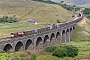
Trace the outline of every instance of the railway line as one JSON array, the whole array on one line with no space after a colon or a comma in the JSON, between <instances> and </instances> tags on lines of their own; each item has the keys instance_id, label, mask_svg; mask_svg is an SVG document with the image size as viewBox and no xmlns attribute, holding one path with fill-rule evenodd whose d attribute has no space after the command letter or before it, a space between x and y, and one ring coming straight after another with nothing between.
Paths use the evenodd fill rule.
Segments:
<instances>
[{"instance_id":1,"label":"railway line","mask_svg":"<svg viewBox=\"0 0 90 60\"><path fill-rule=\"evenodd\" d=\"M79 23L83 18L83 14L79 13L78 18L74 20L69 21L64 23L53 25L43 28L38 28L40 29L26 31L16 32L11 33L11 35L14 35L10 37L2 38L0 40L0 50L8 51L9 50L14 51L18 51L31 50L42 49L48 46L55 45L55 44L59 44L63 43L70 42L71 39L72 41L72 37L75 32L78 21Z\"/></svg>"}]
</instances>

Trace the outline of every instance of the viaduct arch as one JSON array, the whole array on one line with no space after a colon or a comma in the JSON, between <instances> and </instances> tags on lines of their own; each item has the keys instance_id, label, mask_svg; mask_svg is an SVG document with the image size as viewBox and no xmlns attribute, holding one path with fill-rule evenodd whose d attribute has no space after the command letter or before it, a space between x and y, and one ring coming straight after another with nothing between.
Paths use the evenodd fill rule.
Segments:
<instances>
[{"instance_id":1,"label":"viaduct arch","mask_svg":"<svg viewBox=\"0 0 90 60\"><path fill-rule=\"evenodd\" d=\"M27 35L21 37L15 38L11 38L9 37L5 38L1 38L0 41L0 50L9 51L7 50L14 51L22 51L29 50L42 49L48 46L50 46L63 43L70 42L72 40L72 36L74 35L77 25L77 22L81 21L83 17L82 15L75 20L71 21L61 24L57 25L57 28L52 27L54 28L47 31L40 31L40 32L35 34L29 35L25 36Z\"/></svg>"}]
</instances>

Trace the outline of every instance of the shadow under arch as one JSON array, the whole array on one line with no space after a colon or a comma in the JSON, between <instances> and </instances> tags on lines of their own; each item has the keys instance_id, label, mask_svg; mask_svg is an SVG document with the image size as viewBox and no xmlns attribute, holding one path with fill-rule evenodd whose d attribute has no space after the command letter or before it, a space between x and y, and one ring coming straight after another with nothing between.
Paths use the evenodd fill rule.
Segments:
<instances>
[{"instance_id":1,"label":"shadow under arch","mask_svg":"<svg viewBox=\"0 0 90 60\"><path fill-rule=\"evenodd\" d=\"M25 46L25 50L32 50L33 48L33 44L31 39L28 39Z\"/></svg>"},{"instance_id":2,"label":"shadow under arch","mask_svg":"<svg viewBox=\"0 0 90 60\"><path fill-rule=\"evenodd\" d=\"M66 42L69 42L70 38L70 32L68 28L66 31Z\"/></svg>"},{"instance_id":3,"label":"shadow under arch","mask_svg":"<svg viewBox=\"0 0 90 60\"><path fill-rule=\"evenodd\" d=\"M23 51L24 49L23 44L20 40L16 45L15 47L15 51Z\"/></svg>"},{"instance_id":4,"label":"shadow under arch","mask_svg":"<svg viewBox=\"0 0 90 60\"><path fill-rule=\"evenodd\" d=\"M60 44L60 33L58 31L56 34L56 44Z\"/></svg>"},{"instance_id":5,"label":"shadow under arch","mask_svg":"<svg viewBox=\"0 0 90 60\"><path fill-rule=\"evenodd\" d=\"M55 34L53 33L52 33L50 38L50 42L54 37L55 39Z\"/></svg>"},{"instance_id":6,"label":"shadow under arch","mask_svg":"<svg viewBox=\"0 0 90 60\"><path fill-rule=\"evenodd\" d=\"M61 35L59 34L61 33L57 32L56 37L57 38Z\"/></svg>"},{"instance_id":7,"label":"shadow under arch","mask_svg":"<svg viewBox=\"0 0 90 60\"><path fill-rule=\"evenodd\" d=\"M9 51L13 51L13 49L11 45L10 44L6 44L3 50L6 52Z\"/></svg>"},{"instance_id":8,"label":"shadow under arch","mask_svg":"<svg viewBox=\"0 0 90 60\"><path fill-rule=\"evenodd\" d=\"M41 37L38 37L36 43L36 49L42 49L43 48L43 44L42 39Z\"/></svg>"},{"instance_id":9,"label":"shadow under arch","mask_svg":"<svg viewBox=\"0 0 90 60\"><path fill-rule=\"evenodd\" d=\"M50 42L49 37L47 34L44 38L44 43L43 41L44 48L48 46L49 46Z\"/></svg>"},{"instance_id":10,"label":"shadow under arch","mask_svg":"<svg viewBox=\"0 0 90 60\"><path fill-rule=\"evenodd\" d=\"M74 29L70 28L70 32Z\"/></svg>"},{"instance_id":11,"label":"shadow under arch","mask_svg":"<svg viewBox=\"0 0 90 60\"><path fill-rule=\"evenodd\" d=\"M72 27L71 29L70 27L70 41L72 39L73 31Z\"/></svg>"},{"instance_id":12,"label":"shadow under arch","mask_svg":"<svg viewBox=\"0 0 90 60\"><path fill-rule=\"evenodd\" d=\"M56 42L55 38L55 34L53 33L52 32L50 39L50 45L55 45Z\"/></svg>"},{"instance_id":13,"label":"shadow under arch","mask_svg":"<svg viewBox=\"0 0 90 60\"><path fill-rule=\"evenodd\" d=\"M75 30L75 27L73 25L73 30Z\"/></svg>"},{"instance_id":14,"label":"shadow under arch","mask_svg":"<svg viewBox=\"0 0 90 60\"><path fill-rule=\"evenodd\" d=\"M62 32L62 39L61 43L65 43L65 41L66 35L65 37L66 33L64 29Z\"/></svg>"},{"instance_id":15,"label":"shadow under arch","mask_svg":"<svg viewBox=\"0 0 90 60\"><path fill-rule=\"evenodd\" d=\"M75 26L73 26L72 29L72 35L74 35L75 31Z\"/></svg>"}]
</instances>

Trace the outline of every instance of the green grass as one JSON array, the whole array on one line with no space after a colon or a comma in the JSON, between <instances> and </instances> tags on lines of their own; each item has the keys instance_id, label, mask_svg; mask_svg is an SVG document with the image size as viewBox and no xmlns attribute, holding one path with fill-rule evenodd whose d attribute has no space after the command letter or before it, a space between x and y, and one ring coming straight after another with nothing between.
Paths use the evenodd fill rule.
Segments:
<instances>
[{"instance_id":1,"label":"green grass","mask_svg":"<svg viewBox=\"0 0 90 60\"><path fill-rule=\"evenodd\" d=\"M30 60L31 55L30 55L25 52L8 52L6 53L0 53L0 60L10 60L14 59L15 60L19 59L19 60L23 59L27 60L28 57L29 59Z\"/></svg>"},{"instance_id":2,"label":"green grass","mask_svg":"<svg viewBox=\"0 0 90 60\"><path fill-rule=\"evenodd\" d=\"M68 21L72 19L71 17L72 15L66 10L61 7L62 6L51 4L42 3L38 2L31 1L27 2L0 2L0 17L6 16L4 15L11 16L16 15L16 18L18 18L18 21L21 22L28 22L26 21L30 18L31 19L35 19L39 24L43 25L44 23L44 25L57 23L57 19L61 21L59 22L63 22ZM43 26L39 26L30 24L16 24L18 23L14 24L16 23L12 24L5 24L7 23L4 24L0 23L0 38L10 36L10 32L17 32L25 30L30 30L40 28Z\"/></svg>"},{"instance_id":3,"label":"green grass","mask_svg":"<svg viewBox=\"0 0 90 60\"><path fill-rule=\"evenodd\" d=\"M37 60L64 60L69 59L67 57L63 58L59 58L55 56L53 56L49 54L44 54L42 55L43 54L37 56Z\"/></svg>"},{"instance_id":4,"label":"green grass","mask_svg":"<svg viewBox=\"0 0 90 60\"><path fill-rule=\"evenodd\" d=\"M79 42L84 41L90 41L90 36L89 32L85 29L79 26L78 25L75 33L73 36L73 37L72 41L78 41L76 42L81 41ZM88 32L88 35L85 35L80 32L84 31Z\"/></svg>"},{"instance_id":5,"label":"green grass","mask_svg":"<svg viewBox=\"0 0 90 60\"><path fill-rule=\"evenodd\" d=\"M64 22L70 20L71 18L71 14L68 14L70 13L61 7L57 5L49 4L41 3L31 2L33 3L29 2L0 2L0 17L2 17L4 15L11 16L16 15L16 17L20 20L18 21L23 22L21 21L25 22L28 20L26 19L32 18L36 20L40 23L43 24L56 23L57 19L61 20L60 21L60 22ZM74 36L73 37L72 41L65 44L69 45L73 45L78 47L79 51L78 57L77 55L75 58L79 58L85 56L83 57L90 56L90 34L89 32L89 35L83 35L82 36L81 31L85 31L90 32L90 25L90 21L89 20L85 22L87 23L82 25L84 26L82 27L78 26L78 27ZM3 37L11 36L10 35L11 32L17 32L27 30L31 30L39 28L44 27L43 25L36 25L23 23L16 23L12 24L4 23L5 24L0 23L0 38ZM37 60L64 60L69 59L69 57L61 58L56 57L51 55L52 54L38 54L37 56ZM20 54L18 53L11 53L10 56L16 56L14 55L20 56L21 52Z\"/></svg>"},{"instance_id":6,"label":"green grass","mask_svg":"<svg viewBox=\"0 0 90 60\"><path fill-rule=\"evenodd\" d=\"M73 38L71 42L65 43L65 45L72 45L76 46L79 50L79 52L77 56L73 58L79 58L88 57L90 59L89 55L90 57L90 34L88 35L83 35L82 36L81 31L87 31L87 29L84 29L80 26L78 26L76 30L76 32L74 36L73 37ZM45 54L47 55L43 54L45 55L38 55L37 58L38 60L42 60L40 59L45 60L45 59L48 60L65 60L70 59L70 57L60 58L55 57L50 54ZM48 58L45 57L50 57ZM62 45L61 43L60 45ZM42 57L43 57L43 58L42 59Z\"/></svg>"},{"instance_id":7,"label":"green grass","mask_svg":"<svg viewBox=\"0 0 90 60\"><path fill-rule=\"evenodd\" d=\"M66 45L73 45L77 47L78 47L79 50L79 54L75 57L73 58L79 58L86 57L90 58L89 55L90 57L90 42L85 41L81 42L78 42L72 41L65 44ZM36 54L36 59L39 60L67 60L72 58L70 57L58 58L59 57L53 56L52 57L52 53L49 53L43 52L39 54ZM24 59L29 58L30 60L31 54L29 55L25 52L14 52L12 53L7 53L9 54L5 53L1 53L1 54L9 56L13 58L23 58ZM21 56L25 56L28 55L27 57L23 57Z\"/></svg>"},{"instance_id":8,"label":"green grass","mask_svg":"<svg viewBox=\"0 0 90 60\"><path fill-rule=\"evenodd\" d=\"M84 30L86 30L81 28L80 26L77 27L77 31L76 31L76 34L74 36L71 42L65 43L65 45L74 45L75 46L78 47L79 51L78 55L75 57L74 58L81 58L81 57L87 57L90 58L89 56L90 56L90 40L89 39L90 39L90 37L88 37L86 36L86 37L83 37L83 35L81 36L81 33L80 32ZM42 53L39 54L36 54L36 58L37 58L37 60L67 60L67 59L70 59L71 57L58 58L58 57L52 56L52 53L44 53L43 51ZM24 52L22 53L22 52L17 52L17 53L9 53L9 54L5 53L4 54L11 56L12 58L15 57L15 56L19 58L21 58L20 55L22 55L22 54L28 54ZM27 57L22 57L23 59L30 58L31 55L28 56ZM17 27L15 25L13 26L13 23L12 26L11 26L12 28L14 27ZM22 26L22 25L19 25L19 26ZM62 45L62 44L59 44ZM9 26L9 25L8 25ZM13 27L12 26L13 26ZM89 35L88 35L89 36ZM80 38L81 37L81 38ZM3 53L2 53L3 54Z\"/></svg>"},{"instance_id":9,"label":"green grass","mask_svg":"<svg viewBox=\"0 0 90 60\"><path fill-rule=\"evenodd\" d=\"M52 23L56 23L57 18L58 19L62 22L65 21L70 20L72 15L70 14L69 13L69 12L64 9L60 6L51 4L48 4L36 2L29 1L31 2L0 2L0 17L4 16L2 15L6 15L11 16L16 15L16 16L19 20L20 21L26 21L30 18L32 18L38 21L39 22Z\"/></svg>"},{"instance_id":10,"label":"green grass","mask_svg":"<svg viewBox=\"0 0 90 60\"><path fill-rule=\"evenodd\" d=\"M10 33L13 32L18 32L26 30L31 30L41 28L44 26L40 25L35 25L28 23L15 23L11 24L1 24L0 29L0 37L5 37L10 36Z\"/></svg>"},{"instance_id":11,"label":"green grass","mask_svg":"<svg viewBox=\"0 0 90 60\"><path fill-rule=\"evenodd\" d=\"M79 51L78 55L75 57L73 58L82 58L86 57L90 58L89 55L90 57L90 42L85 41L81 42L78 42L72 41L65 44L66 45L73 45L77 47L78 47ZM37 56L37 60L67 60L71 58L71 57L57 58L59 57L52 56L52 54L40 54Z\"/></svg>"},{"instance_id":12,"label":"green grass","mask_svg":"<svg viewBox=\"0 0 90 60\"><path fill-rule=\"evenodd\" d=\"M90 42L85 41L79 42L77 42L73 41L66 44L71 45L73 45L78 47L79 51L79 56L88 56L90 53Z\"/></svg>"}]
</instances>

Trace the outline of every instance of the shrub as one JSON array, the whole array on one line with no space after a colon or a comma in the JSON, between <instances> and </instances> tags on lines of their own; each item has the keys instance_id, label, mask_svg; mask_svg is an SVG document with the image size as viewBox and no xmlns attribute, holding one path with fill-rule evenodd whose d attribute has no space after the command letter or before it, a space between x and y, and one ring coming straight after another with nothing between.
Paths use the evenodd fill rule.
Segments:
<instances>
[{"instance_id":1,"label":"shrub","mask_svg":"<svg viewBox=\"0 0 90 60\"><path fill-rule=\"evenodd\" d=\"M58 20L60 19L57 19L57 23L62 23Z\"/></svg>"},{"instance_id":2,"label":"shrub","mask_svg":"<svg viewBox=\"0 0 90 60\"><path fill-rule=\"evenodd\" d=\"M12 60L12 57L5 54L1 54L3 55L0 55L0 60Z\"/></svg>"},{"instance_id":3,"label":"shrub","mask_svg":"<svg viewBox=\"0 0 90 60\"><path fill-rule=\"evenodd\" d=\"M23 60L23 58L14 58L11 60Z\"/></svg>"},{"instance_id":4,"label":"shrub","mask_svg":"<svg viewBox=\"0 0 90 60\"><path fill-rule=\"evenodd\" d=\"M1 50L0 49L0 53L5 53L5 51Z\"/></svg>"},{"instance_id":5,"label":"shrub","mask_svg":"<svg viewBox=\"0 0 90 60\"><path fill-rule=\"evenodd\" d=\"M75 10L76 11L80 10L80 8L78 7L76 7Z\"/></svg>"},{"instance_id":6,"label":"shrub","mask_svg":"<svg viewBox=\"0 0 90 60\"><path fill-rule=\"evenodd\" d=\"M9 50L5 52L9 53L8 54L13 52Z\"/></svg>"},{"instance_id":7,"label":"shrub","mask_svg":"<svg viewBox=\"0 0 90 60\"><path fill-rule=\"evenodd\" d=\"M68 46L64 46L67 50L67 56L70 57L75 57L78 53L78 48L77 47L70 45L66 45Z\"/></svg>"},{"instance_id":8,"label":"shrub","mask_svg":"<svg viewBox=\"0 0 90 60\"><path fill-rule=\"evenodd\" d=\"M69 57L74 57L78 55L78 51L77 47L70 45L61 45L60 47L55 49L53 52L53 56L62 57L68 56Z\"/></svg>"},{"instance_id":9,"label":"shrub","mask_svg":"<svg viewBox=\"0 0 90 60\"><path fill-rule=\"evenodd\" d=\"M34 54L31 55L31 60L36 60L36 55Z\"/></svg>"},{"instance_id":10,"label":"shrub","mask_svg":"<svg viewBox=\"0 0 90 60\"><path fill-rule=\"evenodd\" d=\"M84 14L89 15L90 11L90 8L85 8L83 11Z\"/></svg>"},{"instance_id":11,"label":"shrub","mask_svg":"<svg viewBox=\"0 0 90 60\"><path fill-rule=\"evenodd\" d=\"M55 46L50 46L45 48L45 51L48 52L54 52L52 54L53 56L62 57L68 56L69 57L74 57L78 55L78 48L74 46L70 45L60 45L59 47Z\"/></svg>"},{"instance_id":12,"label":"shrub","mask_svg":"<svg viewBox=\"0 0 90 60\"><path fill-rule=\"evenodd\" d=\"M27 51L25 51L29 56L31 53Z\"/></svg>"},{"instance_id":13,"label":"shrub","mask_svg":"<svg viewBox=\"0 0 90 60\"><path fill-rule=\"evenodd\" d=\"M14 17L2 16L4 17L0 18L0 23L4 22L13 23L18 22L18 18L17 20L16 15L12 16Z\"/></svg>"},{"instance_id":14,"label":"shrub","mask_svg":"<svg viewBox=\"0 0 90 60\"><path fill-rule=\"evenodd\" d=\"M72 18L76 16L74 15L73 15Z\"/></svg>"},{"instance_id":15,"label":"shrub","mask_svg":"<svg viewBox=\"0 0 90 60\"><path fill-rule=\"evenodd\" d=\"M90 19L90 15L88 15L87 18Z\"/></svg>"},{"instance_id":16,"label":"shrub","mask_svg":"<svg viewBox=\"0 0 90 60\"><path fill-rule=\"evenodd\" d=\"M55 56L59 57L63 57L67 56L67 49L62 47L61 48L57 48L54 50L52 55Z\"/></svg>"},{"instance_id":17,"label":"shrub","mask_svg":"<svg viewBox=\"0 0 90 60\"><path fill-rule=\"evenodd\" d=\"M46 47L45 50L47 52L52 52L58 47L54 46L48 46L50 47Z\"/></svg>"}]
</instances>

